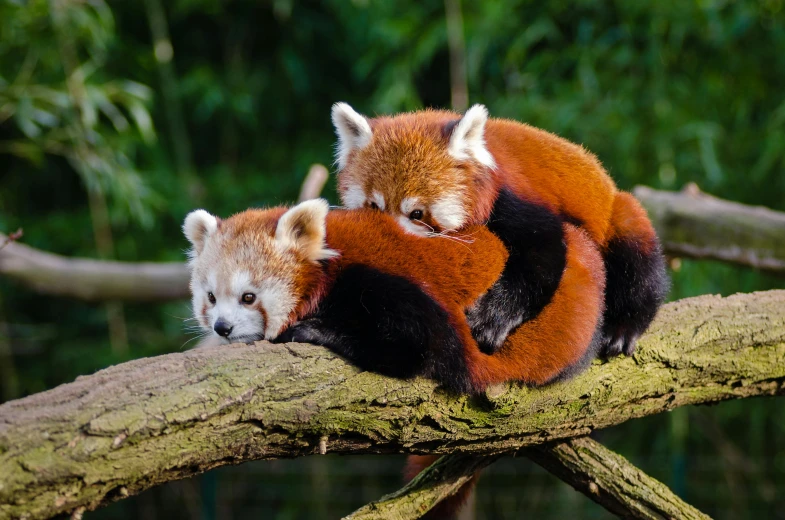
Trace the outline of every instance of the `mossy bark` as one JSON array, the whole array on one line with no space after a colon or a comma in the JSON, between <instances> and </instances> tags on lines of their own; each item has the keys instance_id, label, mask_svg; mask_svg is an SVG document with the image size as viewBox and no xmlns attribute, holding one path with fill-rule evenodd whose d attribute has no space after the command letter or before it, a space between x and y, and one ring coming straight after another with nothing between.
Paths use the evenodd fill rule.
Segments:
<instances>
[{"instance_id":1,"label":"mossy bark","mask_svg":"<svg viewBox=\"0 0 785 520\"><path fill-rule=\"evenodd\" d=\"M401 489L366 505L344 518L343 520L411 520L420 518L442 500L452 495L471 480L475 473L495 461L500 455L491 455L483 456L467 454L449 454L442 457L433 464L421 472L411 481Z\"/></svg>"},{"instance_id":2,"label":"mossy bark","mask_svg":"<svg viewBox=\"0 0 785 520\"><path fill-rule=\"evenodd\" d=\"M507 455L528 457L619 517L640 520L666 520L676 518L687 520L706 520L710 518L682 500L662 483L647 475L624 458L586 436L565 441L524 448ZM471 480L473 474L498 459L499 455L482 456L463 454L447 454L423 471L403 488L362 507L343 520L413 520L419 518L442 500L454 493Z\"/></svg>"},{"instance_id":3,"label":"mossy bark","mask_svg":"<svg viewBox=\"0 0 785 520\"><path fill-rule=\"evenodd\" d=\"M646 209L659 235L666 253L670 256L718 260L756 268L785 275L785 214L762 207L749 206L716 198L700 191L693 183L680 192L661 191L641 186L635 188L634 193Z\"/></svg>"},{"instance_id":4,"label":"mossy bark","mask_svg":"<svg viewBox=\"0 0 785 520\"><path fill-rule=\"evenodd\" d=\"M46 392L0 405L0 518L46 518L83 507L89 510L160 484L220 466L258 459L301 456L323 451L342 453L499 453L554 440L585 435L593 430L689 404L785 393L785 290L724 297L704 296L665 305L634 356L596 364L574 380L535 390L514 383L476 397L449 395L427 380L402 381L360 371L322 347L301 344L273 345L266 343L208 348L127 362Z\"/></svg>"},{"instance_id":5,"label":"mossy bark","mask_svg":"<svg viewBox=\"0 0 785 520\"><path fill-rule=\"evenodd\" d=\"M667 520L671 519L696 520L706 520L710 518L682 500L662 483L647 475L624 458L589 438L583 437L551 445L545 445L524 449L524 454L558 477L621 518L644 520Z\"/></svg>"}]
</instances>

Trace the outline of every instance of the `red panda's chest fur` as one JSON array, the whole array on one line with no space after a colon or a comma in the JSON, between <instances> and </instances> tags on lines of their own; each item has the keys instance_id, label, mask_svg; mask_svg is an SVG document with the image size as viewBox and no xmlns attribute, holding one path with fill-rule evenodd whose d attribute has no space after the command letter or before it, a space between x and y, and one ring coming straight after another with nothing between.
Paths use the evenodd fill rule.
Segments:
<instances>
[{"instance_id":1,"label":"red panda's chest fur","mask_svg":"<svg viewBox=\"0 0 785 520\"><path fill-rule=\"evenodd\" d=\"M445 239L420 237L408 234L389 216L377 211L369 210L339 211L329 212L327 219L327 246L339 252L341 256L330 261L328 268L328 278L334 279L342 269L355 264L370 266L383 272L405 278L415 283L428 294L442 304L464 308L471 304L499 278L509 255L500 240L484 227L471 228L472 242L464 243Z\"/></svg>"}]
</instances>

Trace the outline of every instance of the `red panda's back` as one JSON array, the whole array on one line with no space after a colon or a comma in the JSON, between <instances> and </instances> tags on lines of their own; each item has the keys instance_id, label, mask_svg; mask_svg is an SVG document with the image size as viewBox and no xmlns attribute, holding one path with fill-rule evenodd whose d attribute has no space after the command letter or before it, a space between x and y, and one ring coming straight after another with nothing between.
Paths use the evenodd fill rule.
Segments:
<instances>
[{"instance_id":1,"label":"red panda's back","mask_svg":"<svg viewBox=\"0 0 785 520\"><path fill-rule=\"evenodd\" d=\"M604 245L610 237L609 227L614 199L617 190L614 183L595 156L580 146L545 131L512 120L490 119L486 127L486 143L497 164L497 170L501 183L509 187L522 198L538 201L546 204L554 210L565 214L579 221L597 243Z\"/></svg>"}]
</instances>

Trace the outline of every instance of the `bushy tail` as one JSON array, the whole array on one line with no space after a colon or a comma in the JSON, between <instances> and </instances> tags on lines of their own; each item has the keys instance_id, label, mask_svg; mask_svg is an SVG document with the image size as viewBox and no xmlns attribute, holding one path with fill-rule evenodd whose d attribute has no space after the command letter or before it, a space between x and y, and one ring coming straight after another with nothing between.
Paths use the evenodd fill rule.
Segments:
<instances>
[{"instance_id":1,"label":"bushy tail","mask_svg":"<svg viewBox=\"0 0 785 520\"><path fill-rule=\"evenodd\" d=\"M667 276L665 262L659 240L645 210L630 193L620 192L615 197L611 222L612 235L603 252L607 276L606 295L606 308L603 332L603 356L608 357L624 353L628 355L633 354L636 340L648 327L666 297L670 284Z\"/></svg>"},{"instance_id":2,"label":"bushy tail","mask_svg":"<svg viewBox=\"0 0 785 520\"><path fill-rule=\"evenodd\" d=\"M478 472L453 495L443 500L421 518L429 520L454 520L461 509L470 497L479 478L479 472ZM441 457L437 455L412 455L407 458L407 462L404 472L404 477L407 482L411 480L415 477L422 471Z\"/></svg>"}]
</instances>

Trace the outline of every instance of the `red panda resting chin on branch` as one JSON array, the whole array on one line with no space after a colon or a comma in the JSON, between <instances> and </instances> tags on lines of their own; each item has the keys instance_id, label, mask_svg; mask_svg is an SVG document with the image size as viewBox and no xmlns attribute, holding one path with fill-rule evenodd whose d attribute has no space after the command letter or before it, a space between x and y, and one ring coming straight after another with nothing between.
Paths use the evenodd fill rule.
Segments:
<instances>
[{"instance_id":1,"label":"red panda resting chin on branch","mask_svg":"<svg viewBox=\"0 0 785 520\"><path fill-rule=\"evenodd\" d=\"M194 314L200 325L228 343L261 340L310 342L329 348L362 368L397 377L427 376L453 391L475 393L494 383L513 380L539 385L575 374L598 355L605 283L602 256L583 230L556 220L541 219L534 235L520 234L517 254L532 263L516 273L516 281L534 292L551 283L554 294L539 314L518 327L493 356L478 349L465 314L500 277L509 254L500 240L484 226L469 226L461 234L435 239L406 234L390 216L373 210L329 211L326 201L313 199L289 209L248 210L221 220L200 209L188 214L183 229L191 244L190 263ZM458 493L437 506L431 517L442 518L458 509L475 484L475 478ZM496 207L498 215L518 213L537 215L515 198L501 198ZM410 457L408 477L430 464L435 457ZM555 279L541 272L542 262L554 264L560 273Z\"/></svg>"},{"instance_id":2,"label":"red panda resting chin on branch","mask_svg":"<svg viewBox=\"0 0 785 520\"><path fill-rule=\"evenodd\" d=\"M396 377L428 376L454 392L477 393L494 383L517 379L536 386L576 372L595 358L599 344L597 332L603 310L604 272L600 254L585 233L569 224L552 226L553 240L564 245L561 258L551 259L563 266L553 296L540 314L517 328L495 354L482 353L472 336L465 312L498 280L509 254L499 239L484 226L467 227L463 235L437 240L406 234L390 216L373 210L329 211L325 200L312 200L293 207L246 211L222 220L198 209L185 219L184 230L193 247L190 256L194 316L202 327L229 342L264 340L309 342L330 348L361 368Z\"/></svg>"}]
</instances>

